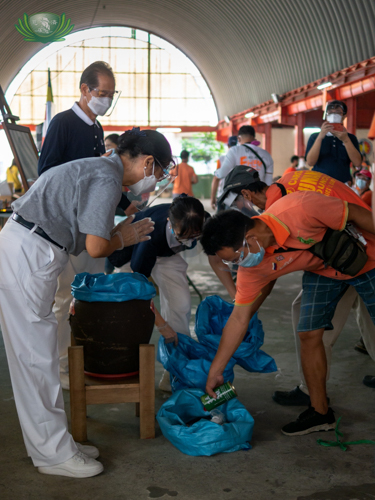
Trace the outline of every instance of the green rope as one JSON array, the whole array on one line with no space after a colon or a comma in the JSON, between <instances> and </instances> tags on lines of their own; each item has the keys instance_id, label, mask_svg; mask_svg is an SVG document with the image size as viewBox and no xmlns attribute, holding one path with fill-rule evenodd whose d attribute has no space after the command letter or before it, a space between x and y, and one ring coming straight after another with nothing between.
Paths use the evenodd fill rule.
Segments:
<instances>
[{"instance_id":1,"label":"green rope","mask_svg":"<svg viewBox=\"0 0 375 500\"><path fill-rule=\"evenodd\" d=\"M343 437L343 433L342 432L338 430L341 417L339 417L337 421L337 422L335 430L336 437L336 441L327 441L320 439L317 440L317 443L321 445L326 447L330 447L339 446L343 451L347 451L347 446L351 445L364 444L370 444L375 445L375 441L368 440L364 439L355 441L341 442L339 437Z\"/></svg>"}]
</instances>

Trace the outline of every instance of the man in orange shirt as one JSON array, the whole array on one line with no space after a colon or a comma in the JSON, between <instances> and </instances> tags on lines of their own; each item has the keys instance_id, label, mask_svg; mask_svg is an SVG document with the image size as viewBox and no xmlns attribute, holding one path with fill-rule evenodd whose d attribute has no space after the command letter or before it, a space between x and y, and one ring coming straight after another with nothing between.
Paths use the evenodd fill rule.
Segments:
<instances>
[{"instance_id":1,"label":"man in orange shirt","mask_svg":"<svg viewBox=\"0 0 375 500\"><path fill-rule=\"evenodd\" d=\"M311 171L298 171L285 175L274 184L268 186L260 180L257 171L245 166L237 166L228 176L220 202L225 204L226 200L230 200L237 196L232 205L244 212L243 207L253 211L255 206L262 210L268 210L270 206L282 197L293 192L304 191L311 191L341 199L368 208L365 202L361 200L353 190L339 181L319 172ZM339 302L332 320L333 329L324 331L323 341L327 360L327 381L329 374L333 347L345 324L352 308L355 309L357 323L368 353L375 361L375 327L365 306L353 287L350 287ZM293 302L292 309L292 320L297 352L298 367L302 382L291 391L276 391L273 396L273 400L281 405L296 406L310 405L310 399L300 360L300 344L297 329L300 313L302 290ZM371 376L366 375L362 381L368 387ZM216 263L215 271L219 278L222 279L217 270L218 265ZM273 285L269 289L270 294Z\"/></svg>"},{"instance_id":2,"label":"man in orange shirt","mask_svg":"<svg viewBox=\"0 0 375 500\"><path fill-rule=\"evenodd\" d=\"M293 172L297 170L297 168L299 161L299 157L295 155L294 154L291 158L291 165L285 170L283 175L287 174L288 173Z\"/></svg>"},{"instance_id":3,"label":"man in orange shirt","mask_svg":"<svg viewBox=\"0 0 375 500\"><path fill-rule=\"evenodd\" d=\"M332 329L331 321L337 304L349 286L353 286L364 302L375 324L375 230L370 211L361 206L332 197L306 191L294 193L280 199L261 215L250 219L237 211L226 211L214 216L206 223L201 242L206 253L239 265L235 307L224 329L219 348L211 366L206 387L208 393L215 398L214 388L223 383L223 372L230 358L242 340L251 317L265 298L263 291L272 281L285 274L304 269L302 305L298 330L301 342L301 356L303 370L311 398L311 406L293 422L283 427L282 432L287 435L302 435L321 430L335 429L335 419L332 408L328 408L326 393L326 360L322 338L325 329ZM366 252L369 260L355 277L342 274L331 267L325 267L324 262L307 250L316 243L322 240L328 228L342 231L349 221L361 230L367 243Z\"/></svg>"},{"instance_id":4,"label":"man in orange shirt","mask_svg":"<svg viewBox=\"0 0 375 500\"><path fill-rule=\"evenodd\" d=\"M181 163L177 165L176 170L177 168L178 175L173 185L173 198L185 193L189 196L194 197L192 189L192 184L196 184L198 182L198 178L193 168L187 163L189 158L189 151L183 150L180 155Z\"/></svg>"}]
</instances>

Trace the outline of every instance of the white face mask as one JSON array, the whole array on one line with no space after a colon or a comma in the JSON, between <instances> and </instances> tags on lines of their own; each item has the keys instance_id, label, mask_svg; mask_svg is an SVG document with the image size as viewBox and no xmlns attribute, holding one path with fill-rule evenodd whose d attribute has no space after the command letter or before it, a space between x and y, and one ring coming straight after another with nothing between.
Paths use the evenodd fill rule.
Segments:
<instances>
[{"instance_id":1,"label":"white face mask","mask_svg":"<svg viewBox=\"0 0 375 500\"><path fill-rule=\"evenodd\" d=\"M330 123L341 123L342 121L342 115L336 113L332 113L327 115L327 121Z\"/></svg>"},{"instance_id":2,"label":"white face mask","mask_svg":"<svg viewBox=\"0 0 375 500\"><path fill-rule=\"evenodd\" d=\"M137 196L142 194L149 193L155 190L157 182L157 180L154 174L154 171L155 163L154 161L153 166L152 175L148 176L146 176L146 167L144 167L144 178L132 185L126 187L132 192L131 193Z\"/></svg>"},{"instance_id":3,"label":"white face mask","mask_svg":"<svg viewBox=\"0 0 375 500\"><path fill-rule=\"evenodd\" d=\"M112 103L112 99L109 97L98 97L91 95L91 100L87 102L88 106L95 115L99 115L101 116L105 115L109 108L111 107Z\"/></svg>"}]
</instances>

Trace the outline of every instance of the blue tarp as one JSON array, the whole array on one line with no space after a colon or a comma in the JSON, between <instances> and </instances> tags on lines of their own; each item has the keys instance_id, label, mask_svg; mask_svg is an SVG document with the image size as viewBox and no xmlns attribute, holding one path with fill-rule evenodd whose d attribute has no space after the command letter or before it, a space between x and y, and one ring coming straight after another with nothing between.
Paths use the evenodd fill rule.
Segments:
<instances>
[{"instance_id":1,"label":"blue tarp","mask_svg":"<svg viewBox=\"0 0 375 500\"><path fill-rule=\"evenodd\" d=\"M254 423L253 418L242 404L235 398L219 407L220 411L224 413L227 423L220 425L203 418L210 414L205 411L199 397L205 393L199 389L177 390L162 406L157 415L157 419L163 434L171 443L183 453L194 456L208 456L223 452L231 452L243 449L247 450L251 448L250 444ZM185 424L197 417L201 419L189 426Z\"/></svg>"},{"instance_id":2,"label":"blue tarp","mask_svg":"<svg viewBox=\"0 0 375 500\"><path fill-rule=\"evenodd\" d=\"M211 364L216 352L197 342L188 335L178 334L178 345L176 346L172 343L166 344L162 335L159 340L157 357L158 361L162 363L165 369L169 371L171 375L171 384L173 392L186 388L198 388L205 390L206 381ZM236 362L232 357L223 374L225 383L228 381L233 382L234 376L233 367Z\"/></svg>"},{"instance_id":3,"label":"blue tarp","mask_svg":"<svg viewBox=\"0 0 375 500\"><path fill-rule=\"evenodd\" d=\"M233 310L233 305L225 301L221 297L213 295L206 298L199 306L196 313L195 331L201 345L205 346L209 349L213 356L216 354L220 341L223 329L229 318ZM248 371L253 372L261 372L265 373L277 371L277 367L274 359L259 348L263 345L264 335L263 327L261 322L255 313L249 324L245 337L236 351L233 355L235 362Z\"/></svg>"},{"instance_id":4,"label":"blue tarp","mask_svg":"<svg viewBox=\"0 0 375 500\"><path fill-rule=\"evenodd\" d=\"M155 287L148 280L145 276L139 273L117 273L109 275L103 273L97 274L81 273L76 275L71 286L71 292L75 299L90 302L122 302L132 300L149 300L156 295Z\"/></svg>"}]
</instances>

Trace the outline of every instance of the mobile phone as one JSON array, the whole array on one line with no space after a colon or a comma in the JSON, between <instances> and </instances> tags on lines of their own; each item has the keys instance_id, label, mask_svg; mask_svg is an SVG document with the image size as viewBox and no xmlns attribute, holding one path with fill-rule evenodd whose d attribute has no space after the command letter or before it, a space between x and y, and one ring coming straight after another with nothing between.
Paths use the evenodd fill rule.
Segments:
<instances>
[{"instance_id":1,"label":"mobile phone","mask_svg":"<svg viewBox=\"0 0 375 500\"><path fill-rule=\"evenodd\" d=\"M332 125L334 130L342 132L343 130L343 125L338 123L333 123L330 125Z\"/></svg>"}]
</instances>

